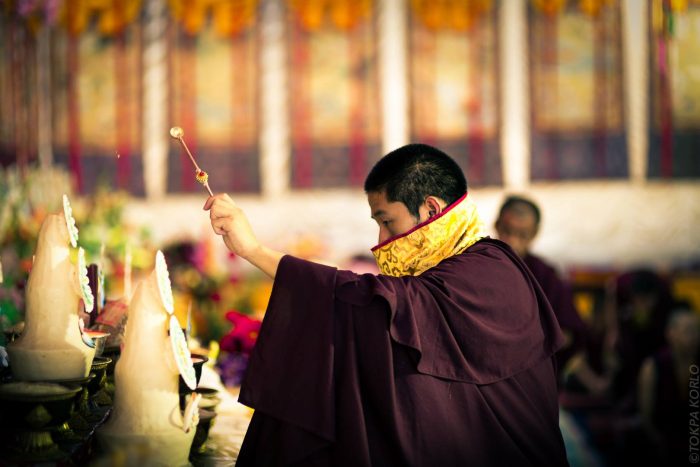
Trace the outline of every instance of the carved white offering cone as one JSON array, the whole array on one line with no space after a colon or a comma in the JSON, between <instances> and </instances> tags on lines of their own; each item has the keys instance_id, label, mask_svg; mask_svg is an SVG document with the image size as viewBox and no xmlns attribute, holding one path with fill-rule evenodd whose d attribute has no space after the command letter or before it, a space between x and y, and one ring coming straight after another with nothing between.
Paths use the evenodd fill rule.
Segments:
<instances>
[{"instance_id":1,"label":"carved white offering cone","mask_svg":"<svg viewBox=\"0 0 700 467\"><path fill-rule=\"evenodd\" d=\"M62 213L48 215L41 226L33 264L26 288L25 326L22 333L7 349L13 374L16 380L37 381L53 381L85 378L89 373L95 352L94 345L90 338L83 339L78 314L81 298L87 312L92 312L94 301L88 282L84 251L79 249L78 266L70 262L70 247L77 247L78 233L68 199L64 194Z\"/></svg>"},{"instance_id":2,"label":"carved white offering cone","mask_svg":"<svg viewBox=\"0 0 700 467\"><path fill-rule=\"evenodd\" d=\"M173 315L173 300L167 268L161 251L156 254L156 266L151 275L137 286L129 306L129 313L121 356L115 367L115 396L113 409L109 420L96 432L99 442L104 451L118 455L136 451L145 465L179 466L188 464L188 458L198 419L198 398L190 398L184 414L179 409L179 376L181 375L190 388L194 390L196 386L195 374L185 339L177 320Z\"/></svg>"}]
</instances>

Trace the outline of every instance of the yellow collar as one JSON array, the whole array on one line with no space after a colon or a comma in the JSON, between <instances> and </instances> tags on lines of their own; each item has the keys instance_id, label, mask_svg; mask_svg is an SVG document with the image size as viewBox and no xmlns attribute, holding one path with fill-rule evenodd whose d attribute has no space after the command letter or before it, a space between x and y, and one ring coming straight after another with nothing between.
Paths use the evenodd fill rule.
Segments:
<instances>
[{"instance_id":1,"label":"yellow collar","mask_svg":"<svg viewBox=\"0 0 700 467\"><path fill-rule=\"evenodd\" d=\"M462 252L485 236L483 223L480 218L475 203L465 194L438 215L418 225L407 232L391 238L372 248L372 252L382 274L398 277L409 275L415 276L420 274L447 258Z\"/></svg>"}]
</instances>

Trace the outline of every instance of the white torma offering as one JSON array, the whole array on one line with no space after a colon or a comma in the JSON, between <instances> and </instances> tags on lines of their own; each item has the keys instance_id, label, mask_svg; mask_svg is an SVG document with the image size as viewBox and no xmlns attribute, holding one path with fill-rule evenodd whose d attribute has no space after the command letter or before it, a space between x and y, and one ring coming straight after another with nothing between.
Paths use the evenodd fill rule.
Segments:
<instances>
[{"instance_id":1,"label":"white torma offering","mask_svg":"<svg viewBox=\"0 0 700 467\"><path fill-rule=\"evenodd\" d=\"M147 465L177 466L189 464L188 457L198 421L198 397L190 396L183 415L179 405L179 375L193 391L196 386L195 372L183 332L173 313L173 297L167 268L163 255L160 251L156 254L155 270L137 286L129 306L129 319L126 325L123 348L115 369L115 398L112 412L109 419L96 433L102 449L109 453L123 453L136 450Z\"/></svg>"},{"instance_id":2,"label":"white torma offering","mask_svg":"<svg viewBox=\"0 0 700 467\"><path fill-rule=\"evenodd\" d=\"M78 312L82 298L87 312L92 312L94 301L88 282L84 252L81 247L78 251L78 265L73 264L70 259L71 247L77 247L78 232L68 198L63 195L63 212L48 215L40 229L35 256L26 289L25 327L20 337L8 345L7 350L13 374L16 380L35 381L54 381L85 378L89 374L95 351L90 338L83 339Z\"/></svg>"}]
</instances>

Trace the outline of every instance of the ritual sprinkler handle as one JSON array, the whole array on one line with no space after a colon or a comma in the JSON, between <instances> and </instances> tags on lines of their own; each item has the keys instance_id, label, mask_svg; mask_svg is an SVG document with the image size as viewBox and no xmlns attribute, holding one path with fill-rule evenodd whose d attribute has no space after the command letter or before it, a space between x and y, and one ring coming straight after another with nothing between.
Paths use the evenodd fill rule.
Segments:
<instances>
[{"instance_id":1,"label":"ritual sprinkler handle","mask_svg":"<svg viewBox=\"0 0 700 467\"><path fill-rule=\"evenodd\" d=\"M178 140L188 155L196 170L195 175L196 180L204 186L208 192L210 196L213 196L213 193L208 184L208 177L207 173L202 170L198 165L192 154L186 144L183 138L184 134L184 130L181 127L175 126L170 128L170 136L175 139Z\"/></svg>"}]
</instances>

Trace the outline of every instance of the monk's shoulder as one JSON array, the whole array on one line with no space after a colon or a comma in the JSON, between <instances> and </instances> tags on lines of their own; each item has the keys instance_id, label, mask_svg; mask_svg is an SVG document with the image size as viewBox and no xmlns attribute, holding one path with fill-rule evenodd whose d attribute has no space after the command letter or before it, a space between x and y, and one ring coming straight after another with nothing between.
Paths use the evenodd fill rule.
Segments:
<instances>
[{"instance_id":1,"label":"monk's shoulder","mask_svg":"<svg viewBox=\"0 0 700 467\"><path fill-rule=\"evenodd\" d=\"M508 245L498 240L487 238L474 244L461 253L449 258L441 263L438 267L443 266L451 269L457 267L465 267L490 266L498 268L512 268L517 267L515 259L515 254Z\"/></svg>"}]
</instances>

